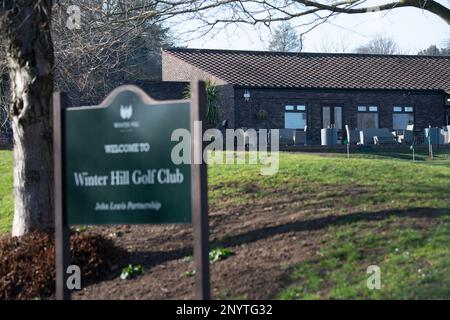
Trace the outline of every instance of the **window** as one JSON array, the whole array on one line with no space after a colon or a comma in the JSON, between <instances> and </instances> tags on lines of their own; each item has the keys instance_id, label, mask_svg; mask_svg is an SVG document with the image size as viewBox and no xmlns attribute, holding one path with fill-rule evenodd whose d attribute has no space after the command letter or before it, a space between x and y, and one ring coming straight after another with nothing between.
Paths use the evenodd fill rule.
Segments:
<instances>
[{"instance_id":1,"label":"window","mask_svg":"<svg viewBox=\"0 0 450 320\"><path fill-rule=\"evenodd\" d=\"M361 129L370 128L378 128L379 117L378 114L378 106L358 106L357 111L358 109L357 120L357 127Z\"/></svg>"},{"instance_id":2,"label":"window","mask_svg":"<svg viewBox=\"0 0 450 320\"><path fill-rule=\"evenodd\" d=\"M323 120L322 128L330 128L331 126L331 112L330 107L323 107L322 112L322 122Z\"/></svg>"},{"instance_id":3,"label":"window","mask_svg":"<svg viewBox=\"0 0 450 320\"><path fill-rule=\"evenodd\" d=\"M400 112L409 113L413 113L413 107L405 106L394 106L393 109L394 113Z\"/></svg>"},{"instance_id":4,"label":"window","mask_svg":"<svg viewBox=\"0 0 450 320\"><path fill-rule=\"evenodd\" d=\"M286 111L293 111L294 110L294 106L292 105L286 105L285 108Z\"/></svg>"},{"instance_id":5,"label":"window","mask_svg":"<svg viewBox=\"0 0 450 320\"><path fill-rule=\"evenodd\" d=\"M393 109L393 129L396 130L402 130L406 129L409 124L413 124L414 122L414 118L413 107L405 106L394 106Z\"/></svg>"},{"instance_id":6,"label":"window","mask_svg":"<svg viewBox=\"0 0 450 320\"><path fill-rule=\"evenodd\" d=\"M413 112L413 107L404 107L404 111L407 112Z\"/></svg>"},{"instance_id":7,"label":"window","mask_svg":"<svg viewBox=\"0 0 450 320\"><path fill-rule=\"evenodd\" d=\"M307 125L306 110L306 106L304 105L298 105L294 107L294 105L286 105L285 108L285 128L290 129L305 129L306 125Z\"/></svg>"}]
</instances>

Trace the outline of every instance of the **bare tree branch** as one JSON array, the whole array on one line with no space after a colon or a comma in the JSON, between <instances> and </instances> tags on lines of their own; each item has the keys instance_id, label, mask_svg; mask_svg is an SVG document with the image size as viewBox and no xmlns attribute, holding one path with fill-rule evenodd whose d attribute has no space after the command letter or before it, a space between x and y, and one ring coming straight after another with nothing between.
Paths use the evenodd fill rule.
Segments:
<instances>
[{"instance_id":1,"label":"bare tree branch","mask_svg":"<svg viewBox=\"0 0 450 320\"><path fill-rule=\"evenodd\" d=\"M450 9L444 5L434 0L402 0L387 2L378 6L363 6L366 0L319 1L303 0L187 0L164 1L155 0L151 1L142 1L143 4L126 8L131 16L125 19L137 20L148 18L159 20L182 15L189 15L193 18L200 18L209 25L216 25L222 23L234 23L263 24L267 25L275 21L283 21L320 12L328 12L350 14L358 14L370 12L391 10L396 8L411 7L431 12L450 24ZM109 18L120 14L120 10L116 10L107 14ZM116 20L118 24L124 20Z\"/></svg>"}]
</instances>

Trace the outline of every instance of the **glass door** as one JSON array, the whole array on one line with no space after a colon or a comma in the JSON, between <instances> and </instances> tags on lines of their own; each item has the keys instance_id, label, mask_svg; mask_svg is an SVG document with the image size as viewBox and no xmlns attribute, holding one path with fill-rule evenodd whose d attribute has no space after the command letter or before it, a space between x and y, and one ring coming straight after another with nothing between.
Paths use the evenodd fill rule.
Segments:
<instances>
[{"instance_id":1,"label":"glass door","mask_svg":"<svg viewBox=\"0 0 450 320\"><path fill-rule=\"evenodd\" d=\"M322 108L322 128L335 128L339 130L343 129L342 120L342 107L336 106L333 107L329 106L325 106L323 107Z\"/></svg>"},{"instance_id":2,"label":"glass door","mask_svg":"<svg viewBox=\"0 0 450 320\"><path fill-rule=\"evenodd\" d=\"M343 129L342 118L342 107L338 106L326 106L322 107L322 128L332 128L336 129L337 139L339 145L342 141L343 134L342 127Z\"/></svg>"}]
</instances>

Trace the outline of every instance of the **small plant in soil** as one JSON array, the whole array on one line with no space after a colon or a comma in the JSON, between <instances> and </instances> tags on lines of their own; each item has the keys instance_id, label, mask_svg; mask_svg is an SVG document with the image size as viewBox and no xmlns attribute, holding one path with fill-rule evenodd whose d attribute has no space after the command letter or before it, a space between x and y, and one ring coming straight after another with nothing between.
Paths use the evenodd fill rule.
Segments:
<instances>
[{"instance_id":1,"label":"small plant in soil","mask_svg":"<svg viewBox=\"0 0 450 320\"><path fill-rule=\"evenodd\" d=\"M229 257L234 254L232 250L227 248L219 247L210 251L209 256L209 261L212 263L222 260L223 260Z\"/></svg>"},{"instance_id":2,"label":"small plant in soil","mask_svg":"<svg viewBox=\"0 0 450 320\"><path fill-rule=\"evenodd\" d=\"M120 278L124 280L132 279L133 278L139 275L143 274L144 270L142 266L138 264L134 266L130 264L128 266L122 269L122 272Z\"/></svg>"},{"instance_id":3,"label":"small plant in soil","mask_svg":"<svg viewBox=\"0 0 450 320\"><path fill-rule=\"evenodd\" d=\"M88 229L88 227L86 226L76 226L78 227L73 227L72 230L73 231L77 233L81 233L87 231Z\"/></svg>"},{"instance_id":4,"label":"small plant in soil","mask_svg":"<svg viewBox=\"0 0 450 320\"><path fill-rule=\"evenodd\" d=\"M182 276L185 277L193 277L195 274L195 270L191 270L183 272Z\"/></svg>"},{"instance_id":5,"label":"small plant in soil","mask_svg":"<svg viewBox=\"0 0 450 320\"><path fill-rule=\"evenodd\" d=\"M186 255L183 259L183 262L192 262L193 260L193 256L191 255L187 256Z\"/></svg>"}]
</instances>

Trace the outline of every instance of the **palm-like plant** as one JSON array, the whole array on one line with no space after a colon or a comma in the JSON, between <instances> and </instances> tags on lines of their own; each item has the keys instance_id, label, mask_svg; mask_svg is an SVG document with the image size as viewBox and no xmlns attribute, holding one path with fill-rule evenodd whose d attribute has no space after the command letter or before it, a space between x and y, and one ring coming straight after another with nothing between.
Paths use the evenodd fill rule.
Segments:
<instances>
[{"instance_id":1,"label":"palm-like plant","mask_svg":"<svg viewBox=\"0 0 450 320\"><path fill-rule=\"evenodd\" d=\"M220 116L220 105L221 101L220 93L217 87L214 82L209 79L205 80L206 98L206 122L207 127L212 128L216 127L218 125ZM191 93L190 85L189 85L184 94L184 99L190 99Z\"/></svg>"}]
</instances>

